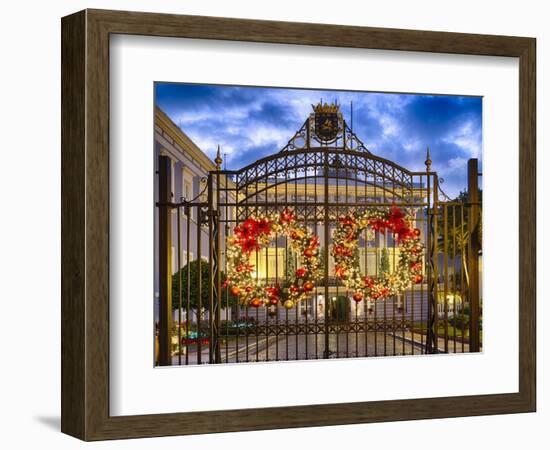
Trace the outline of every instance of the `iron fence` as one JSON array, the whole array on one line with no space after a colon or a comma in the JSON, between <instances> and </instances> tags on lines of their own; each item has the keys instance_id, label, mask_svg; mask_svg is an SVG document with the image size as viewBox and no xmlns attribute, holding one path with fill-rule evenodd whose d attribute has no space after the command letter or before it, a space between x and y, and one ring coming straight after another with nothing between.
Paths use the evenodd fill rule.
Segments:
<instances>
[{"instance_id":1,"label":"iron fence","mask_svg":"<svg viewBox=\"0 0 550 450\"><path fill-rule=\"evenodd\" d=\"M156 326L157 349L155 363L159 365L178 365L424 354L428 353L481 351L481 311L479 289L481 244L477 160L469 163L469 195L459 200L444 199L428 153L425 172L412 172L370 153L343 121L338 134L332 142L315 140L311 117L281 152L262 159L240 170L221 170L221 159L217 159L217 170L209 172L204 194L193 201L172 202L170 165L166 156L160 156L157 248L160 288L158 320ZM240 305L223 286L227 270L226 243L236 226L250 217L279 213L292 209L298 223L319 237L322 273L308 299L287 310L281 304L252 308ZM368 208L381 208L394 205L411 211L424 243L423 268L424 282L412 285L400 295L381 301L351 302L352 293L335 276L329 250L338 217ZM287 284L295 259L286 236L276 236L267 248L256 250L252 257L256 281L271 285ZM382 265L389 263L389 271L396 269L400 248L390 234L378 233L370 240L365 231L358 241L362 273L378 276Z\"/></svg>"}]
</instances>

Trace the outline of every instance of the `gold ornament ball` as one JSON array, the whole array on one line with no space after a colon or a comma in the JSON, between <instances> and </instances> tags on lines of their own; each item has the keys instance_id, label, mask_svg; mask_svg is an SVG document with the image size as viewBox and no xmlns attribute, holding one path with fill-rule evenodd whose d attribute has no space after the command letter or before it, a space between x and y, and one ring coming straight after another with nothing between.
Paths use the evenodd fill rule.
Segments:
<instances>
[{"instance_id":1,"label":"gold ornament ball","mask_svg":"<svg viewBox=\"0 0 550 450\"><path fill-rule=\"evenodd\" d=\"M286 309L290 309L294 307L295 304L294 301L290 300L286 300L283 305Z\"/></svg>"},{"instance_id":2,"label":"gold ornament ball","mask_svg":"<svg viewBox=\"0 0 550 450\"><path fill-rule=\"evenodd\" d=\"M240 292L240 289L237 287L235 286L231 288L231 294L235 296L238 296Z\"/></svg>"}]
</instances>

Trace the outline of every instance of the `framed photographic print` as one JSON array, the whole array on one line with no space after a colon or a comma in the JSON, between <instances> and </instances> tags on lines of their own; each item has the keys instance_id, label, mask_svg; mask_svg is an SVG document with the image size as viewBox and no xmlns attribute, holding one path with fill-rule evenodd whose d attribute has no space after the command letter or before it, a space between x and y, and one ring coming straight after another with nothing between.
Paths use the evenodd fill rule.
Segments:
<instances>
[{"instance_id":1,"label":"framed photographic print","mask_svg":"<svg viewBox=\"0 0 550 450\"><path fill-rule=\"evenodd\" d=\"M62 19L62 432L87 440L157 436L525 412L535 411L535 242L535 39L527 38L94 10L85 10Z\"/></svg>"}]
</instances>

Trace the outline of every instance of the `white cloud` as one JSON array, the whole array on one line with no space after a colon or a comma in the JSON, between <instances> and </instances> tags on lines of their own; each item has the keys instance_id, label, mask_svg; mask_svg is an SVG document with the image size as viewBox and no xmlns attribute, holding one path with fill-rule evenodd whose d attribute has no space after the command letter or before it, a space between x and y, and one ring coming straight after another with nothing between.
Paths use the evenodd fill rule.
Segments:
<instances>
[{"instance_id":1,"label":"white cloud","mask_svg":"<svg viewBox=\"0 0 550 450\"><path fill-rule=\"evenodd\" d=\"M476 128L471 121L467 121L461 126L448 133L447 136L442 139L443 142L453 144L462 149L466 155L472 158L477 158L481 156L482 147L482 138L481 129Z\"/></svg>"},{"instance_id":2,"label":"white cloud","mask_svg":"<svg viewBox=\"0 0 550 450\"><path fill-rule=\"evenodd\" d=\"M422 149L422 144L419 139L413 139L413 140L406 142L405 141L402 145L405 151L411 153L419 151Z\"/></svg>"},{"instance_id":3,"label":"white cloud","mask_svg":"<svg viewBox=\"0 0 550 450\"><path fill-rule=\"evenodd\" d=\"M270 127L261 125L257 125L250 130L247 137L251 142L252 146L260 146L274 142L277 146L284 146L293 135L293 131L284 128ZM281 150L278 148L274 148L274 152Z\"/></svg>"},{"instance_id":4,"label":"white cloud","mask_svg":"<svg viewBox=\"0 0 550 450\"><path fill-rule=\"evenodd\" d=\"M447 165L447 166L444 170L448 172L452 172L458 169L462 170L466 167L467 163L467 158L457 157L448 160Z\"/></svg>"},{"instance_id":5,"label":"white cloud","mask_svg":"<svg viewBox=\"0 0 550 450\"><path fill-rule=\"evenodd\" d=\"M390 137L397 136L400 130L399 125L395 118L389 115L385 114L379 117L379 122L381 126L384 137Z\"/></svg>"}]
</instances>

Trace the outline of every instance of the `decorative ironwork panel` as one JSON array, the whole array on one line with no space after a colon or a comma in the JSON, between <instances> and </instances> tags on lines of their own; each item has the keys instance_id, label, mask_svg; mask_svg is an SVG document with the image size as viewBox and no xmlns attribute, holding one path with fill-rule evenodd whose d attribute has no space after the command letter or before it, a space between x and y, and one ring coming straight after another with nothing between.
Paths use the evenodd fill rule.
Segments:
<instances>
[{"instance_id":1,"label":"decorative ironwork panel","mask_svg":"<svg viewBox=\"0 0 550 450\"><path fill-rule=\"evenodd\" d=\"M348 126L337 109L329 105L311 115L281 151L238 170L220 170L211 171L208 179L207 202L184 202L170 204L177 216L177 256L175 278L176 332L175 364L230 363L257 361L375 356L469 351L467 312L470 291L468 281L473 275L464 264L468 257L468 203L441 201L437 174L431 171L429 157L424 172L413 172L371 153ZM363 211L386 210L393 206L408 212L423 243L420 282L382 301L357 298L337 276L332 255L333 237L340 219ZM318 273L301 301L290 304L279 302L251 305L240 302L238 290L229 290L228 243L248 219L277 216L291 214L298 230L316 237L319 262ZM246 269L261 288L290 290L303 262L292 243L297 238L278 231L266 242L253 248ZM395 273L401 251L398 238L376 231L358 235L357 260L362 275L376 277L381 273ZM194 287L188 269L193 262L199 268ZM209 270L201 271L204 263Z\"/></svg>"}]
</instances>

